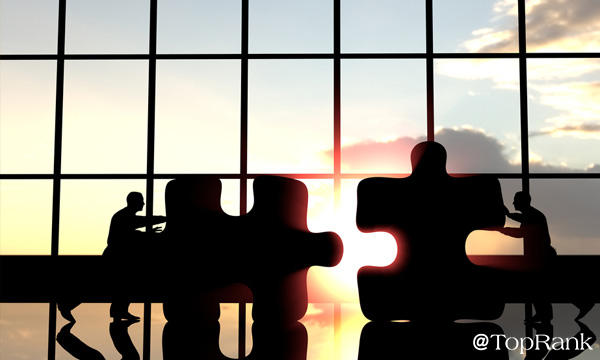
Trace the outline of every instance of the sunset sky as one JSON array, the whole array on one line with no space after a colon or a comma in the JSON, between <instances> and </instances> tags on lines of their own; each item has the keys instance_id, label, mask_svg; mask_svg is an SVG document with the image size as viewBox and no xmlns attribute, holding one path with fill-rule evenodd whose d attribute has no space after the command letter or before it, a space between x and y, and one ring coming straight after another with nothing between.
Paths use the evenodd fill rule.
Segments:
<instances>
[{"instance_id":1,"label":"sunset sky","mask_svg":"<svg viewBox=\"0 0 600 360\"><path fill-rule=\"evenodd\" d=\"M249 60L248 97L248 173L287 173L333 174L333 59L279 60ZM62 158L62 174L145 174L147 160L148 60L66 60L65 68ZM190 173L240 173L240 59L219 60L158 60L156 76L156 127L154 168L157 174ZM435 65L435 139L448 150L448 171L458 173L521 173L519 59L436 59ZM56 54L58 0L0 0L0 174L53 174L56 60L1 60L1 54ZM409 153L416 143L426 140L426 59L343 59L341 63L341 173L410 173ZM600 59L594 58L527 59L530 173L600 173ZM343 238L345 254L338 268L313 268L309 276L312 301L357 303L356 272L361 265L388 265L396 255L396 243L390 234L361 234L354 224L357 179L344 180L336 190L332 178L303 180L310 192L308 225L312 232L335 231ZM341 0L341 53L425 53L425 2L421 0ZM158 1L157 53L162 54L239 54L241 45L241 5L239 0L199 1ZM149 0L67 0L66 54L148 54ZM518 53L517 0L434 0L434 52L445 53ZM249 53L333 53L333 8L331 0L250 0ZM146 180L65 180L61 181L59 254L102 254L112 214L126 205L125 197L129 191L146 192ZM600 179L531 179L532 204L547 214L554 248L561 254L600 254L600 233L596 224L600 208ZM0 184L0 254L50 254L52 217L52 180L1 179ZM600 52L600 2L596 0L527 0L527 52ZM522 250L521 241L496 235L473 233L466 244L468 253L519 254ZM228 214L239 215L239 180L223 180L222 207ZM501 179L505 204L512 210L512 195L522 187L520 179ZM154 214L164 214L164 189L168 180L154 181ZM341 205L334 205L334 191L341 191ZM253 196L249 186L248 210L252 208Z\"/></svg>"}]
</instances>

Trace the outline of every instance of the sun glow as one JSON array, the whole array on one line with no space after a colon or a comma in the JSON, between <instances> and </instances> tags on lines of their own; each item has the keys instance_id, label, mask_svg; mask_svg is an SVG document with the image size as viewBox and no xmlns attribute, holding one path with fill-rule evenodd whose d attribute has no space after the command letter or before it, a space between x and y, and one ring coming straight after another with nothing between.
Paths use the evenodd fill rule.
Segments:
<instances>
[{"instance_id":1,"label":"sun glow","mask_svg":"<svg viewBox=\"0 0 600 360\"><path fill-rule=\"evenodd\" d=\"M308 284L309 288L309 302L358 302L357 275L358 269L364 266L386 266L393 262L396 257L397 251L396 241L390 233L363 233L358 230L355 220L356 212L356 187L359 181L343 181L340 197L342 202L336 211L333 201L332 193L326 194L324 187L309 186L309 202L308 223L310 231L314 232L327 231L334 231L339 235L343 243L344 249L343 256L339 264L332 268L320 267L312 267L309 272ZM315 209L317 202L310 199L321 199L319 209ZM332 200L324 203L323 200L328 198Z\"/></svg>"}]
</instances>

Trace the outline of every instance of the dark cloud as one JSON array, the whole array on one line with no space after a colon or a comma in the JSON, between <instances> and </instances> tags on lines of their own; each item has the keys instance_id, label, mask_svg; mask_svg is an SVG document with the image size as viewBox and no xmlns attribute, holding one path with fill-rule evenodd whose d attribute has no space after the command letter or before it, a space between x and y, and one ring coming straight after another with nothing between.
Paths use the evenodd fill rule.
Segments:
<instances>
[{"instance_id":1,"label":"dark cloud","mask_svg":"<svg viewBox=\"0 0 600 360\"><path fill-rule=\"evenodd\" d=\"M529 133L530 138L531 137L543 135L549 135L557 133L574 132L579 133L594 134L596 133L600 135L600 123L584 123L580 124L575 124L571 125L571 124L559 127L552 128L547 130L532 132Z\"/></svg>"},{"instance_id":2,"label":"dark cloud","mask_svg":"<svg viewBox=\"0 0 600 360\"><path fill-rule=\"evenodd\" d=\"M521 168L512 166L502 154L504 146L495 139L479 131L467 129L456 130L450 129L444 129L436 134L436 141L444 145L448 153L448 160L447 167L449 172L461 173L490 172L518 172ZM391 173L395 172L404 173L411 173L410 154L413 147L419 142L426 141L425 137L412 138L407 136L386 142L365 141L342 147L342 166L347 172L368 173ZM328 151L327 156L332 157L332 151Z\"/></svg>"},{"instance_id":3,"label":"dark cloud","mask_svg":"<svg viewBox=\"0 0 600 360\"><path fill-rule=\"evenodd\" d=\"M503 155L505 148L498 140L479 131L466 129L458 130L444 129L436 134L436 141L444 145L448 153L448 159L447 168L449 172L464 173L493 173L516 172L520 172L520 166L511 165Z\"/></svg>"},{"instance_id":4,"label":"dark cloud","mask_svg":"<svg viewBox=\"0 0 600 360\"><path fill-rule=\"evenodd\" d=\"M533 205L545 213L549 221L553 242L559 253L566 254L600 254L600 231L597 226L597 218L600 213L600 179L534 179L530 181ZM479 131L468 129L444 129L436 133L435 140L444 145L448 153L447 169L451 173L519 173L522 165L510 163L504 155L507 149L496 139ZM390 162L397 167L408 166L410 171L410 152L415 144L427 140L423 137L415 138L404 137L388 142L367 141L342 147L342 160L344 168L351 172L370 172L366 170L376 168L375 172L385 173L390 171L381 171L384 162ZM531 163L530 168L531 173L554 173L583 172L580 170L553 166L542 163ZM600 172L600 165L593 165L587 172ZM508 198L504 202L510 207L512 199Z\"/></svg>"}]
</instances>

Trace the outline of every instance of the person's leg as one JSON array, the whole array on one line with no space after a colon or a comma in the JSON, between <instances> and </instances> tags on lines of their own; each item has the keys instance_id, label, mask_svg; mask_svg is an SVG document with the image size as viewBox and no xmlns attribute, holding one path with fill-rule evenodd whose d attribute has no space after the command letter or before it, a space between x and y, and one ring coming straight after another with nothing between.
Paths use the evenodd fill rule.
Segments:
<instances>
[{"instance_id":1,"label":"person's leg","mask_svg":"<svg viewBox=\"0 0 600 360\"><path fill-rule=\"evenodd\" d=\"M114 318L114 320L126 319L127 320L138 320L141 319L137 316L130 314L128 310L130 303L126 302L112 302L110 309L110 317Z\"/></svg>"},{"instance_id":2,"label":"person's leg","mask_svg":"<svg viewBox=\"0 0 600 360\"><path fill-rule=\"evenodd\" d=\"M70 322L77 322L71 313L71 311L74 309L79 305L82 304L78 302L74 302L62 301L63 302L58 302L57 305L59 311L62 317L66 320Z\"/></svg>"}]
</instances>

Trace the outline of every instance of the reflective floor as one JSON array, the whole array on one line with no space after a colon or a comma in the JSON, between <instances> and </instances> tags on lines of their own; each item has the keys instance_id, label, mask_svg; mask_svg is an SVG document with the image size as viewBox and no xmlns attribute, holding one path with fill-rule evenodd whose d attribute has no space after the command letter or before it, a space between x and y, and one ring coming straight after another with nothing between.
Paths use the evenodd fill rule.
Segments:
<instances>
[{"instance_id":1,"label":"reflective floor","mask_svg":"<svg viewBox=\"0 0 600 360\"><path fill-rule=\"evenodd\" d=\"M600 345L596 337L600 332L600 304L596 305L580 324L573 320L579 311L571 304L555 304L553 326L528 328L523 323L525 308L523 304L508 304L502 317L491 323L462 321L450 325L398 323L379 325L370 322L363 317L358 303L335 304L327 303L311 303L304 319L288 334L293 344L277 334L261 331L259 327L252 328L251 304L246 304L245 339L245 354L251 358L259 358L254 354L274 344L285 343L290 352L289 357L279 354L280 358L313 360L352 359L367 359L387 355L396 357L442 351L452 354L468 353L482 359L498 358L525 359L528 338L539 339L538 345L544 350L544 339L553 348L551 356L530 350L531 358L539 358L591 360L600 358ZM77 321L71 328L59 314L55 329L59 340L55 344L55 359L70 359L90 357L112 359L138 353L141 358L168 359L174 349L192 349L200 357L205 338L213 338L219 345L210 345L229 358L239 358L239 304L221 304L221 315L216 333L209 334L200 324L169 324L163 317L161 304L152 304L150 319L142 318L142 322L114 324L108 316L109 304L82 304L72 312ZM0 304L0 359L48 359L49 304ZM479 333L488 337L487 351L474 350L473 339ZM131 304L131 313L142 316L144 312L143 304ZM150 320L149 344L144 345L144 328ZM190 336L179 336L182 331Z\"/></svg>"}]
</instances>

